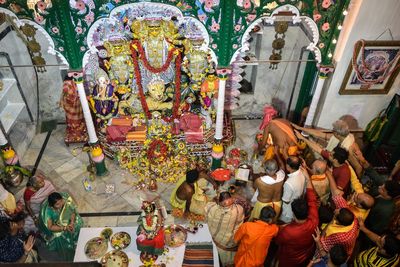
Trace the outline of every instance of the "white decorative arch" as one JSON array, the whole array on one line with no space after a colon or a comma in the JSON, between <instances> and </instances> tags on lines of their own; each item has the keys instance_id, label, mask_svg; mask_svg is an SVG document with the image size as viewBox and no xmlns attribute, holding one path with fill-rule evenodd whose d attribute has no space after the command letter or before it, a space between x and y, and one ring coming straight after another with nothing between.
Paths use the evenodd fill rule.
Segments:
<instances>
[{"instance_id":1,"label":"white decorative arch","mask_svg":"<svg viewBox=\"0 0 400 267\"><path fill-rule=\"evenodd\" d=\"M33 21L26 19L19 19L14 13L7 9L1 8L0 9L0 13L4 13L8 16L13 19L17 27L20 27L26 24L33 26L36 30L43 34L46 39L48 42L47 52L50 54L58 56L61 60L62 64L64 64L69 67L69 64L65 57L59 52L55 50L55 47L54 42L50 35L47 33L45 29L38 24Z\"/></svg>"},{"instance_id":2,"label":"white decorative arch","mask_svg":"<svg viewBox=\"0 0 400 267\"><path fill-rule=\"evenodd\" d=\"M53 40L51 37L43 27L33 21L26 19L19 19L14 13L9 10L4 8L0 8L0 13L3 13L10 17L13 20L17 27L20 27L26 24L33 26L36 30L43 34L45 38L48 42L47 53L58 56L61 60L62 64L65 64L69 69L69 64L65 57L60 52L55 50L55 45ZM66 67L61 67L64 68Z\"/></svg>"},{"instance_id":3,"label":"white decorative arch","mask_svg":"<svg viewBox=\"0 0 400 267\"><path fill-rule=\"evenodd\" d=\"M248 51L250 48L249 38L250 40L250 34L255 27L265 23L273 25L276 19L276 15L280 12L289 12L293 13L292 19L291 21L296 24L303 22L306 24L311 31L312 35L312 39L311 43L307 46L307 50L313 52L316 60L319 65L322 59L320 50L317 46L319 39L319 33L317 24L308 16L300 16L300 12L295 6L287 4L279 7L274 10L270 16L262 16L249 25L244 33L242 37L241 43L241 47L236 50L232 57L230 62L231 64L236 61L239 57L240 53Z\"/></svg>"},{"instance_id":4,"label":"white decorative arch","mask_svg":"<svg viewBox=\"0 0 400 267\"><path fill-rule=\"evenodd\" d=\"M118 18L129 11L129 18L135 19L160 18L167 20L172 17L176 17L178 25L190 25L198 31L198 34L204 38L202 49L207 50L210 42L210 38L206 28L198 19L184 15L179 8L166 4L150 2L140 2L138 3L132 3L119 6L113 9L110 13L108 17L100 19L93 23L89 29L87 35L87 39L88 49L84 55L82 62L82 66L84 67L88 64L91 55L100 51L95 47L101 45L101 41L97 43L94 39L94 35L101 26L114 24L117 27L121 26ZM209 49L213 61L217 64L217 57L213 50ZM190 32L184 32L184 36L190 35ZM128 21L128 25L130 25L132 21ZM188 31L192 31L192 29L188 29ZM120 37L124 37L122 34Z\"/></svg>"}]
</instances>

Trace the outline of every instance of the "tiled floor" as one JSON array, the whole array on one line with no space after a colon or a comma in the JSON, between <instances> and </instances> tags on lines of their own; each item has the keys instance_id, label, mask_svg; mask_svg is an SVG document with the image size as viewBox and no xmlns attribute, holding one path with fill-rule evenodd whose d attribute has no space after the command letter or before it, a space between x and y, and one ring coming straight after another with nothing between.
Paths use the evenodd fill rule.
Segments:
<instances>
[{"instance_id":1,"label":"tiled floor","mask_svg":"<svg viewBox=\"0 0 400 267\"><path fill-rule=\"evenodd\" d=\"M57 129L52 133L38 168L46 174L48 179L52 181L58 191L68 192L76 200L78 207L79 213L134 211L140 211L141 199L151 200L159 195L167 210L171 209L169 199L171 192L176 185L170 184L158 183L158 192L152 192L134 189L134 185L136 178L128 172L120 168L117 163L109 159L106 159L106 165L109 171L109 175L102 177L97 177L92 183L93 190L90 192L85 191L82 180L89 175L86 169L89 164L88 155L80 149L80 145L70 145L68 148L63 141L65 125L58 125ZM257 131L260 121L255 120L251 121L235 121L237 136L235 146L247 150L251 156L254 137ZM135 224L137 216L110 216L108 217L88 217L84 218L86 226L125 226ZM46 137L46 133L36 135L25 154L21 156L21 166L33 166ZM115 194L105 194L105 185L110 183L115 184ZM15 192L17 197L21 197L24 189L21 185ZM174 222L172 215L167 221Z\"/></svg>"}]
</instances>

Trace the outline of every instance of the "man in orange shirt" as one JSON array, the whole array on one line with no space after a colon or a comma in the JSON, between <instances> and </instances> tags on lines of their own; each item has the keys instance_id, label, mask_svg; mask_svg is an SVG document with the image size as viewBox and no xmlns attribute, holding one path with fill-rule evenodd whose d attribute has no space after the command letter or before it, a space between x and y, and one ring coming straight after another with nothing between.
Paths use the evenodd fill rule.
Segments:
<instances>
[{"instance_id":1,"label":"man in orange shirt","mask_svg":"<svg viewBox=\"0 0 400 267\"><path fill-rule=\"evenodd\" d=\"M234 238L235 242L239 244L238 250L234 258L235 267L259 267L264 266L264 262L271 241L277 234L279 229L277 225L272 223L274 218L275 218L276 214L273 208L269 206L267 206L261 209L259 220L252 222L247 222L241 225L235 234Z\"/></svg>"}]
</instances>

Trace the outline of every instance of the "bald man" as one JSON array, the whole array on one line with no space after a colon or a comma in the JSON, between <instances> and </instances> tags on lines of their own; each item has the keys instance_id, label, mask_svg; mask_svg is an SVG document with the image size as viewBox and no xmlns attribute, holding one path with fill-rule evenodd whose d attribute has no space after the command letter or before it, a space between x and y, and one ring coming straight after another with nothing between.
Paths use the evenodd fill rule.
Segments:
<instances>
[{"instance_id":1,"label":"bald man","mask_svg":"<svg viewBox=\"0 0 400 267\"><path fill-rule=\"evenodd\" d=\"M354 192L351 196L347 202L348 206L348 209L352 211L356 218L361 218L365 220L369 213L369 210L373 207L375 202L374 198L370 195L364 192L363 188L356 175L354 169L350 166L351 174L351 186ZM338 188L335 181L332 181L332 176L329 172L328 178L330 183L330 187L333 195L343 195L343 191Z\"/></svg>"},{"instance_id":2,"label":"bald man","mask_svg":"<svg viewBox=\"0 0 400 267\"><path fill-rule=\"evenodd\" d=\"M312 170L311 180L318 197L322 204L327 204L329 197L330 194L329 181L325 174L327 165L326 161L319 159L318 159L313 162L312 166Z\"/></svg>"},{"instance_id":3,"label":"bald man","mask_svg":"<svg viewBox=\"0 0 400 267\"><path fill-rule=\"evenodd\" d=\"M257 200L253 209L249 220L254 219L258 219L262 208L266 206L272 206L274 209L277 215L279 215L281 207L281 202L282 190L285 176L285 172L281 169L279 169L277 161L274 159L270 159L265 162L265 174L255 179L253 184L256 191L254 198L258 199Z\"/></svg>"}]
</instances>

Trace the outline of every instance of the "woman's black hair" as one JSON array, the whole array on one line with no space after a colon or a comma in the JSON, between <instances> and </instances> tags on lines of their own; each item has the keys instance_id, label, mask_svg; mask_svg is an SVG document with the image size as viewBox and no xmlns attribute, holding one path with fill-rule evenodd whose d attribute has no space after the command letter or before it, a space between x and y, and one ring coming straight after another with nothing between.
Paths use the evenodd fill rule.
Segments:
<instances>
[{"instance_id":1,"label":"woman's black hair","mask_svg":"<svg viewBox=\"0 0 400 267\"><path fill-rule=\"evenodd\" d=\"M10 230L10 224L9 220L4 217L0 219L0 240L1 240L7 236L8 234L9 236Z\"/></svg>"},{"instance_id":2,"label":"woman's black hair","mask_svg":"<svg viewBox=\"0 0 400 267\"><path fill-rule=\"evenodd\" d=\"M55 192L51 193L48 197L48 200L49 206L54 207L54 206L58 200L62 199L62 198L61 194L57 192Z\"/></svg>"}]
</instances>

